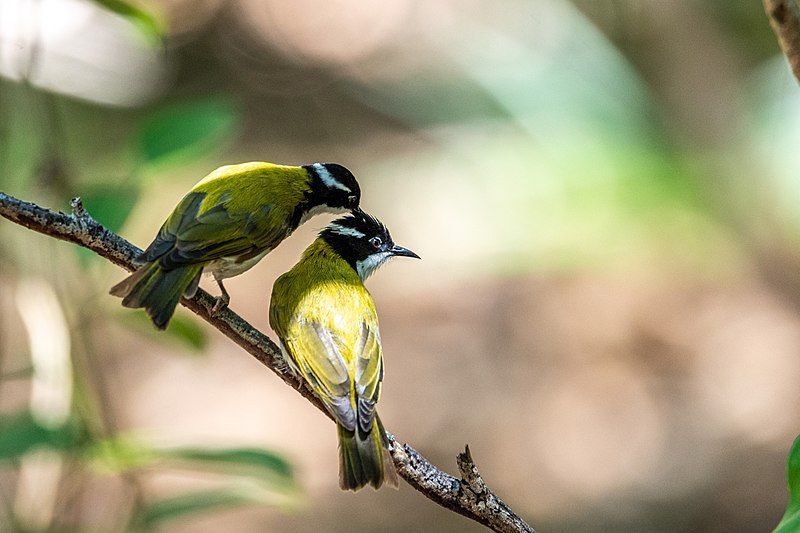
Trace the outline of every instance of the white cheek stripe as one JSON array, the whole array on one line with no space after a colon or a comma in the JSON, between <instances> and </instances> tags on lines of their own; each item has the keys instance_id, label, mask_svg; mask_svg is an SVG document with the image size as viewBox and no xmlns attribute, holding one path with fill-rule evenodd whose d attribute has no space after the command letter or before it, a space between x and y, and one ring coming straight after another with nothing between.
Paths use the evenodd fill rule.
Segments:
<instances>
[{"instance_id":1,"label":"white cheek stripe","mask_svg":"<svg viewBox=\"0 0 800 533\"><path fill-rule=\"evenodd\" d=\"M313 166L323 183L329 188L336 188L344 191L348 193L352 191L337 180L336 180L323 164L319 163L315 163Z\"/></svg>"},{"instance_id":2,"label":"white cheek stripe","mask_svg":"<svg viewBox=\"0 0 800 533\"><path fill-rule=\"evenodd\" d=\"M338 224L333 224L333 223L328 226L331 231L337 234L345 236L350 236L356 238L364 238L365 234L353 228L345 227Z\"/></svg>"}]
</instances>

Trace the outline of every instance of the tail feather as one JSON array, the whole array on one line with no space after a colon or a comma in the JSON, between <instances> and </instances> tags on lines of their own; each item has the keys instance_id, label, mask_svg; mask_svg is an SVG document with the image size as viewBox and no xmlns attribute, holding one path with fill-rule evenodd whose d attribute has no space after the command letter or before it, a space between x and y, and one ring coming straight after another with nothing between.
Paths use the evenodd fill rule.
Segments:
<instances>
[{"instance_id":1,"label":"tail feather","mask_svg":"<svg viewBox=\"0 0 800 533\"><path fill-rule=\"evenodd\" d=\"M165 271L160 268L157 262L152 262L144 265L110 290L110 294L124 298L121 305L131 308L144 308L156 327L162 330L166 328L182 295L192 296L196 290L203 267L199 265L193 265Z\"/></svg>"},{"instance_id":2,"label":"tail feather","mask_svg":"<svg viewBox=\"0 0 800 533\"><path fill-rule=\"evenodd\" d=\"M340 458L340 487L344 490L357 490L368 484L377 489L385 483L397 489L398 483L397 475L388 450L388 442L383 427L376 415L369 432L364 432L358 428L354 431L350 431L337 423L337 429L339 438Z\"/></svg>"}]
</instances>

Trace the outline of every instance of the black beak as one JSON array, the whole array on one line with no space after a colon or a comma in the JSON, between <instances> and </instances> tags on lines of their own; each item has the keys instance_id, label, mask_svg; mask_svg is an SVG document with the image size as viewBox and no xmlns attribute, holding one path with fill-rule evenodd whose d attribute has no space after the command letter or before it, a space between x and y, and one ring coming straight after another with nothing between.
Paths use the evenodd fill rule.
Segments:
<instances>
[{"instance_id":1,"label":"black beak","mask_svg":"<svg viewBox=\"0 0 800 533\"><path fill-rule=\"evenodd\" d=\"M414 258L421 259L417 254L410 250L406 248L396 245L391 248L391 251L394 256L401 256L410 257Z\"/></svg>"}]
</instances>

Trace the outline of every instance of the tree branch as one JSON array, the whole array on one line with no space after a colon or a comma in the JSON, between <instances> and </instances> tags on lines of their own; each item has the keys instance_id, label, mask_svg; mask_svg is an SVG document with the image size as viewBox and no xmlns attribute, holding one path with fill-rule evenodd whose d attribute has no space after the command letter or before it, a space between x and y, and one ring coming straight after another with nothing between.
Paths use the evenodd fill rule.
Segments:
<instances>
[{"instance_id":1,"label":"tree branch","mask_svg":"<svg viewBox=\"0 0 800 533\"><path fill-rule=\"evenodd\" d=\"M788 60L796 78L800 81L800 7L796 0L763 0L764 5L774 32L778 38L782 50Z\"/></svg>"},{"instance_id":2,"label":"tree branch","mask_svg":"<svg viewBox=\"0 0 800 533\"><path fill-rule=\"evenodd\" d=\"M488 488L471 457L469 447L456 458L462 478L457 478L439 470L408 444L402 443L390 432L391 452L394 463L399 473L410 485L437 504L478 522L497 532L533 532L532 528ZM75 243L92 251L129 271L133 271L140 264L137 259L141 250L120 236L106 229L89 215L78 198L71 200L72 214L58 213L0 192L0 215L24 227L55 238ZM280 350L272 340L229 309L212 316L211 311L216 300L206 292L199 289L194 299L182 299L181 303L208 322L278 375L286 384L290 385L330 418L329 413L309 388L290 371L283 359Z\"/></svg>"}]
</instances>

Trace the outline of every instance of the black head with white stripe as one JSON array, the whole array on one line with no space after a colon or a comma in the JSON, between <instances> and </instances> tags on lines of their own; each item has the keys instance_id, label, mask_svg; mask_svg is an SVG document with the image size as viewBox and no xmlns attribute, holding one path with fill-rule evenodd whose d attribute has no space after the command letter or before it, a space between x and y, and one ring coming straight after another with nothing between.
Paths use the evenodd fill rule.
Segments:
<instances>
[{"instance_id":1,"label":"black head with white stripe","mask_svg":"<svg viewBox=\"0 0 800 533\"><path fill-rule=\"evenodd\" d=\"M358 208L360 201L361 193L359 185L353 174L344 166L334 163L316 163L303 166L309 175L310 181L309 210L319 206L328 208L332 212L338 212Z\"/></svg>"},{"instance_id":2,"label":"black head with white stripe","mask_svg":"<svg viewBox=\"0 0 800 533\"><path fill-rule=\"evenodd\" d=\"M394 243L388 230L379 220L367 214L359 209L355 209L352 214L336 220L330 224L320 233L320 237L326 242L358 273L362 280L366 279L379 267L390 258L400 256L419 258L417 254L405 248Z\"/></svg>"}]
</instances>

